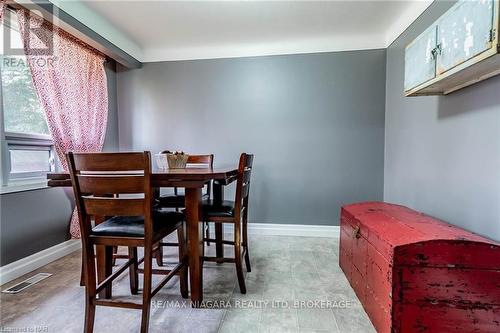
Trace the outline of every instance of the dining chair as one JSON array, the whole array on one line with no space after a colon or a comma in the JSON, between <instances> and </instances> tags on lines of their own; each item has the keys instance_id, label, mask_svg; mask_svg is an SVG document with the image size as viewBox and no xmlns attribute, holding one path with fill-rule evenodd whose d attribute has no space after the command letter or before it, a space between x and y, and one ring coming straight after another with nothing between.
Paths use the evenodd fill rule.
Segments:
<instances>
[{"instance_id":1,"label":"dining chair","mask_svg":"<svg viewBox=\"0 0 500 333\"><path fill-rule=\"evenodd\" d=\"M184 231L184 218L182 213L153 209L154 204L153 191L151 184L151 160L149 152L137 153L70 153L66 155L73 187L80 225L83 255L85 266L84 274L86 299L84 332L88 333L93 332L96 305L137 309L142 309L141 332L148 332L151 299L174 275L179 275L181 296L188 297L187 274L187 261ZM154 245L173 232L177 232L179 248L179 262L170 270L153 269L152 264ZM144 273L142 302L112 298L112 282L128 268L129 269L131 294L138 294L138 273ZM106 278L97 285L94 246L103 246L105 250L104 268L106 272ZM112 271L113 246L123 246L128 248L129 258L124 264ZM152 282L152 274L166 275L153 289ZM144 257L139 260L137 248L144 247ZM92 226L91 219L102 219L102 223ZM102 291L106 291L105 298L95 297ZM144 262L144 269L138 268Z\"/></svg>"},{"instance_id":2,"label":"dining chair","mask_svg":"<svg viewBox=\"0 0 500 333\"><path fill-rule=\"evenodd\" d=\"M178 187L173 187L173 194L160 195L156 200L157 207L166 208L174 208L178 210L185 207L185 195L179 192ZM213 168L214 154L207 154L205 155L188 155L187 166L191 166ZM167 243L161 242L155 252L155 257L158 265L163 266L163 246L177 246L177 244L169 242ZM211 181L207 183L206 192L202 194L202 199L210 199L212 191L212 183ZM204 225L205 237L209 238L210 231L208 223ZM166 150L161 152L162 154L166 154L170 151ZM209 241L206 245L210 245Z\"/></svg>"},{"instance_id":3,"label":"dining chair","mask_svg":"<svg viewBox=\"0 0 500 333\"><path fill-rule=\"evenodd\" d=\"M180 194L177 187L174 187L174 194L163 195L158 198L157 199L158 206L168 208L184 208L185 202L185 198L184 194ZM213 163L214 157L213 153L208 155L188 155L187 166L193 166L202 167L213 168ZM203 199L209 199L211 195L212 187L211 182L207 184L207 190L203 195ZM169 151L163 151L162 154L165 154Z\"/></svg>"},{"instance_id":4,"label":"dining chair","mask_svg":"<svg viewBox=\"0 0 500 333\"><path fill-rule=\"evenodd\" d=\"M247 292L243 274L242 261L242 257L244 257L247 272L251 271L248 247L248 233L247 229L248 219L248 206L250 182L253 160L253 155L244 153L240 155L238 171L235 195L235 201L224 200L221 202L216 202L212 199L207 199L202 201L202 213L203 221L218 224L230 223L234 225L234 240L232 241L221 239L215 239L205 238L204 241L218 242L224 245L234 245L234 258L204 257L204 260L218 263L223 262L235 263L240 291L243 295ZM223 238L223 234L218 236Z\"/></svg>"}]
</instances>

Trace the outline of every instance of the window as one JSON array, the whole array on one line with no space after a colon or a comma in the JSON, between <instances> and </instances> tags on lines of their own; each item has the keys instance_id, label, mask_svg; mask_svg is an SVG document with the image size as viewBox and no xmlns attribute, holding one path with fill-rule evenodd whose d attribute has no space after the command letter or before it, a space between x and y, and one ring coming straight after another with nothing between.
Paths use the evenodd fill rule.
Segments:
<instances>
[{"instance_id":1,"label":"window","mask_svg":"<svg viewBox=\"0 0 500 333\"><path fill-rule=\"evenodd\" d=\"M5 167L2 177L4 185L9 185L21 181L33 181L38 182L44 180L47 172L54 171L54 153L52 141L50 137L43 109L36 95L32 82L30 70L25 55L9 55L3 53L4 41L4 33L8 33L10 37L11 48L22 49L22 42L15 13L9 12L5 17L0 34L0 39L2 50L0 69L1 77L2 127L2 163Z\"/></svg>"}]
</instances>

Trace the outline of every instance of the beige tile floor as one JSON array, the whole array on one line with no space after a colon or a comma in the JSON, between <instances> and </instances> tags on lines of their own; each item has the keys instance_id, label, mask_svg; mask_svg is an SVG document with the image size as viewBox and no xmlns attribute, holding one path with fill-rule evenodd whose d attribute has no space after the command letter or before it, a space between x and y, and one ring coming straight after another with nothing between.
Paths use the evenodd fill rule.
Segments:
<instances>
[{"instance_id":1,"label":"beige tile floor","mask_svg":"<svg viewBox=\"0 0 500 333\"><path fill-rule=\"evenodd\" d=\"M246 273L247 295L240 294L233 264L217 265L206 262L204 270L205 309L192 309L187 301L180 297L177 279L172 280L153 299L150 323L150 332L187 332L191 333L230 332L345 332L362 333L375 331L338 265L338 239L328 238L265 236L253 236L250 240L250 249L252 272ZM53 273L51 277L15 295L0 294L1 331L22 332L83 332L84 289L79 286L80 253L76 252L35 271ZM95 332L138 332L140 324L140 311L124 309L98 307L96 313ZM128 277L124 276L113 285L114 295L123 296L128 294ZM165 261L175 261L175 249L169 249L165 254ZM2 290L32 274L2 286ZM205 248L209 256L215 250L213 245ZM226 254L231 254L230 250L226 247Z\"/></svg>"}]
</instances>

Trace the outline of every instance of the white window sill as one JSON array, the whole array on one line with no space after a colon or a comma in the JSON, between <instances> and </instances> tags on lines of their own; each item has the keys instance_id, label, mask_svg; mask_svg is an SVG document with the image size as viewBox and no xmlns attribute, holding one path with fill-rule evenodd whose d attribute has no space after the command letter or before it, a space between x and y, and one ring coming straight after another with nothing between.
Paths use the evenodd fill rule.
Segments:
<instances>
[{"instance_id":1,"label":"white window sill","mask_svg":"<svg viewBox=\"0 0 500 333\"><path fill-rule=\"evenodd\" d=\"M19 192L27 191L36 190L47 188L48 188L47 181L45 180L43 181L24 183L22 182L10 184L5 186L0 186L0 194L5 194Z\"/></svg>"}]
</instances>

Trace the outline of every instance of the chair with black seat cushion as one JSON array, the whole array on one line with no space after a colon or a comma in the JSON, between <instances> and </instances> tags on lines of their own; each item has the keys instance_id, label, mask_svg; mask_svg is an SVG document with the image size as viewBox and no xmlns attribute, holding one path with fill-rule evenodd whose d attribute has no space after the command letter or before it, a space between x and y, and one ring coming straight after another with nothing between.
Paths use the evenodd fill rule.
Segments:
<instances>
[{"instance_id":1,"label":"chair with black seat cushion","mask_svg":"<svg viewBox=\"0 0 500 333\"><path fill-rule=\"evenodd\" d=\"M164 208L174 208L178 210L185 207L185 195L179 192L178 188L174 186L172 194L167 194L159 196L156 200L157 207ZM188 155L187 166L191 166L213 168L214 154L207 154L205 155ZM163 253L162 246L176 246L176 243L165 243L160 243L156 252L155 253L157 264L161 266L163 265ZM202 199L210 199L212 191L212 183L211 181L206 184L206 192L202 194ZM204 226L205 232L207 239L210 232L208 224ZM161 154L166 154L170 151L162 151ZM208 241L206 245L211 245Z\"/></svg>"},{"instance_id":2,"label":"chair with black seat cushion","mask_svg":"<svg viewBox=\"0 0 500 333\"><path fill-rule=\"evenodd\" d=\"M153 210L154 204L153 190L151 186L151 165L149 152L138 153L68 153L67 158L76 201L80 225L83 254L86 299L85 304L85 319L84 332L92 332L95 318L95 309L97 305L138 309L142 309L141 332L148 332L151 299L175 274L180 276L180 291L183 297L188 297L186 247L184 233L184 215L179 212ZM170 270L153 270L152 264L154 245L173 232L177 232L179 240L179 263ZM127 300L113 299L111 294L112 282L128 268L129 269L131 294L138 294L138 275L141 271L144 275L142 302ZM105 250L104 268L106 272L106 278L100 283L96 284L96 270L94 246L103 246ZM112 273L113 246L128 246L129 259ZM152 288L152 273L166 275L163 279ZM144 258L138 259L137 247L144 247ZM102 291L106 291L105 298L95 297ZM92 219L102 222L92 227ZM138 269L143 261L144 269Z\"/></svg>"},{"instance_id":3,"label":"chair with black seat cushion","mask_svg":"<svg viewBox=\"0 0 500 333\"><path fill-rule=\"evenodd\" d=\"M202 211L203 221L218 224L229 223L234 225L234 240L232 241L221 239L215 239L205 238L205 241L218 242L223 245L234 245L234 258L203 257L205 261L226 262L235 263L240 290L243 294L247 293L243 274L242 261L242 256L244 259L248 273L251 269L248 248L248 234L247 230L248 214L248 206L251 171L252 173L253 155L244 153L240 156L235 195L235 201L224 200L221 202L217 202L211 199L202 201ZM222 234L217 237L223 237Z\"/></svg>"},{"instance_id":4,"label":"chair with black seat cushion","mask_svg":"<svg viewBox=\"0 0 500 333\"><path fill-rule=\"evenodd\" d=\"M174 194L163 195L157 198L157 203L159 207L172 208L184 208L185 204L185 198L184 194L180 194L177 187L174 187ZM214 154L208 155L189 155L187 161L187 166L193 166L200 167L213 168ZM203 195L203 199L209 199L211 195L212 188L212 184L208 182L206 191ZM165 154L169 151L163 151L162 154Z\"/></svg>"}]
</instances>

